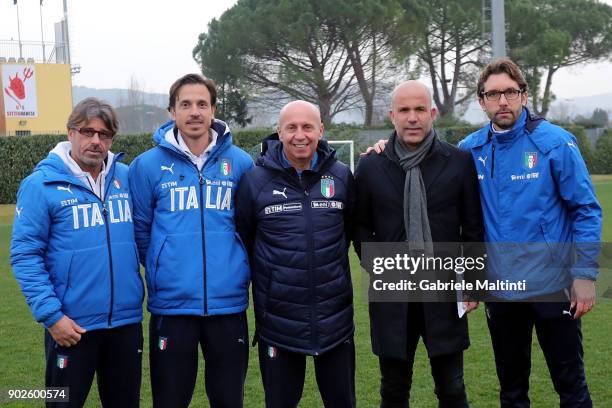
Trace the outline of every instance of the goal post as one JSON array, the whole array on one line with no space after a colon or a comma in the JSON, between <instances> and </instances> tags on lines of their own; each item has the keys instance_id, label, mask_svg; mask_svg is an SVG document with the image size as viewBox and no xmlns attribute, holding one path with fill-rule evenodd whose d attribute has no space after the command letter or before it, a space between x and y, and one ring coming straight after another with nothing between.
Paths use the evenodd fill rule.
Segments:
<instances>
[{"instance_id":1,"label":"goal post","mask_svg":"<svg viewBox=\"0 0 612 408\"><path fill-rule=\"evenodd\" d=\"M355 167L354 144L354 140L327 140L328 144L332 145L336 151L337 156L336 156L338 160L344 163L350 167L352 173L354 173Z\"/></svg>"}]
</instances>

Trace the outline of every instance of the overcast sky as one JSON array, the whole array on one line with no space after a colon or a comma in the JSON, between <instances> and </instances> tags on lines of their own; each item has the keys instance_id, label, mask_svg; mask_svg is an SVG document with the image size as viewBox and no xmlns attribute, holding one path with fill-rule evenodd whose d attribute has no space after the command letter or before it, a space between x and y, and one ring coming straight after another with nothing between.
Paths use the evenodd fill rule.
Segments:
<instances>
[{"instance_id":1,"label":"overcast sky","mask_svg":"<svg viewBox=\"0 0 612 408\"><path fill-rule=\"evenodd\" d=\"M160 0L104 0L68 0L68 13L73 64L81 64L81 73L73 77L73 84L97 88L127 88L133 74L146 92L167 93L169 87L176 78L188 72L199 72L199 68L192 57L192 51L197 42L198 35L206 30L208 22L236 3L236 0L182 0L171 2ZM612 63L606 62L573 67L559 71L554 77L553 90L560 99L612 92ZM39 11L39 0L18 0L22 40L41 41L41 23ZM0 40L17 39L16 8L11 0L0 0ZM42 12L45 41L54 41L53 24L61 19L63 13L62 0L43 0ZM612 0L605 0L606 3L612 4Z\"/></svg>"}]
</instances>

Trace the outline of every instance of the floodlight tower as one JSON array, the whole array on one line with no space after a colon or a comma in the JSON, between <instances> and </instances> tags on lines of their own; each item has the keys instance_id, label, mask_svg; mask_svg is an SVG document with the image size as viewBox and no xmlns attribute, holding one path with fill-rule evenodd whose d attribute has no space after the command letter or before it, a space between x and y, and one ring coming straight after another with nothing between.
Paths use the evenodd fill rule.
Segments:
<instances>
[{"instance_id":1,"label":"floodlight tower","mask_svg":"<svg viewBox=\"0 0 612 408\"><path fill-rule=\"evenodd\" d=\"M506 57L506 47L505 24L504 4L504 0L491 0L491 28L492 50L492 58L497 59Z\"/></svg>"},{"instance_id":2,"label":"floodlight tower","mask_svg":"<svg viewBox=\"0 0 612 408\"><path fill-rule=\"evenodd\" d=\"M64 36L65 34L66 53L67 61L65 61L69 64L71 63L70 48L70 42L68 30L68 17L67 4L67 0L63 0L63 8L65 27Z\"/></svg>"}]
</instances>

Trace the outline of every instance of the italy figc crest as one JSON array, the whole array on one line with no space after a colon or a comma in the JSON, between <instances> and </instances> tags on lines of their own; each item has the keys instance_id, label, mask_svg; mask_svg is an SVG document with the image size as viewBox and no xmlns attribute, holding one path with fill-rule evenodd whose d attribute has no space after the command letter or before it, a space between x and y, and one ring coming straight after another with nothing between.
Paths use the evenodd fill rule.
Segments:
<instances>
[{"instance_id":1,"label":"italy figc crest","mask_svg":"<svg viewBox=\"0 0 612 408\"><path fill-rule=\"evenodd\" d=\"M220 170L221 174L225 176L229 176L231 173L231 161L228 159L222 159L220 165Z\"/></svg>"},{"instance_id":2,"label":"italy figc crest","mask_svg":"<svg viewBox=\"0 0 612 408\"><path fill-rule=\"evenodd\" d=\"M525 152L524 157L524 164L525 168L529 169L533 169L536 166L537 162L537 152Z\"/></svg>"},{"instance_id":3,"label":"italy figc crest","mask_svg":"<svg viewBox=\"0 0 612 408\"><path fill-rule=\"evenodd\" d=\"M333 177L329 176L323 176L321 179L321 193L324 197L329 199L333 197L335 193L335 186Z\"/></svg>"},{"instance_id":4,"label":"italy figc crest","mask_svg":"<svg viewBox=\"0 0 612 408\"><path fill-rule=\"evenodd\" d=\"M57 366L58 368L63 369L67 367L68 365L68 357L64 355L57 355L57 361L56 359Z\"/></svg>"}]
</instances>

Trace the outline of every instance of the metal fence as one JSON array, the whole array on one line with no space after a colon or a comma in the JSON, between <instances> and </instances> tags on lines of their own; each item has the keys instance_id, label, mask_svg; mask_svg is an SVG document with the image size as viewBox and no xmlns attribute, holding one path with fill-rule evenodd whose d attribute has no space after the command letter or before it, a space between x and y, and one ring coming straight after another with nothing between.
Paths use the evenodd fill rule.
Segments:
<instances>
[{"instance_id":1,"label":"metal fence","mask_svg":"<svg viewBox=\"0 0 612 408\"><path fill-rule=\"evenodd\" d=\"M23 41L7 40L0 40L0 63L59 63L63 64L68 63L68 47L67 43L57 42Z\"/></svg>"}]
</instances>

